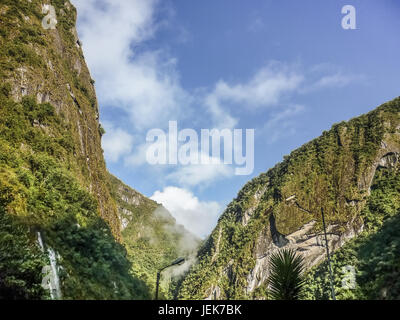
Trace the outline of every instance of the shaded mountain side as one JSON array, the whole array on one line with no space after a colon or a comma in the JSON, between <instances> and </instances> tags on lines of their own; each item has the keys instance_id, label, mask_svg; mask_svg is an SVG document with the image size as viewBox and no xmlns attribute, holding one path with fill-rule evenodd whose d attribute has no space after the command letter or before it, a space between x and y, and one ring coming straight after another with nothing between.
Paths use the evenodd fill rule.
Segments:
<instances>
[{"instance_id":1,"label":"shaded mountain side","mask_svg":"<svg viewBox=\"0 0 400 320\"><path fill-rule=\"evenodd\" d=\"M122 242L127 250L129 259L132 263L133 267L133 273L146 282L151 292L155 293L155 284L157 271L163 267L168 265L179 257L184 257L188 260L183 266L174 268L169 274L168 270L164 272L160 290L160 298L172 298L175 283L183 273L190 266L194 259L194 256L200 244L200 240L176 222L170 213L161 205L137 192L110 174L109 176L111 195L116 201L118 207L122 233ZM173 281L171 284L171 275Z\"/></svg>"},{"instance_id":2,"label":"shaded mountain side","mask_svg":"<svg viewBox=\"0 0 400 320\"><path fill-rule=\"evenodd\" d=\"M44 30L41 23L44 16L42 6L50 1L26 1L0 0L0 250L0 299L142 299L151 298L153 294L144 282L133 273L126 249L117 241L122 239L117 206L110 194L106 169L100 142L103 131L98 121L99 117L95 91L75 29L76 11L69 1L54 0L50 2L55 8L58 22L55 30ZM44 289L41 284L44 278L49 279L50 290Z\"/></svg>"},{"instance_id":3,"label":"shaded mountain side","mask_svg":"<svg viewBox=\"0 0 400 320\"><path fill-rule=\"evenodd\" d=\"M33 97L25 96L20 103L13 101L8 90L0 90L0 298L9 299L49 299L49 292L42 289L43 268L51 263L51 252L55 252L58 267L55 276L60 284L63 299L114 299L149 298L150 294L144 282L133 276L125 248L117 242L109 225L100 217L98 208L99 202L86 188L75 175L75 164L71 159L71 150L74 146L68 138L70 131L50 103L37 104ZM34 119L40 119L41 126L35 126Z\"/></svg>"},{"instance_id":4,"label":"shaded mountain side","mask_svg":"<svg viewBox=\"0 0 400 320\"><path fill-rule=\"evenodd\" d=\"M50 126L42 116L33 114L29 120L32 127L47 133L48 137L54 136L64 144L66 151L60 160L69 166L69 169L82 186L95 198L98 203L97 209L103 219L109 223L114 235L118 238L120 233L116 207L109 194L106 183L107 179L107 173L101 147L101 138L102 130L99 123L99 113L94 84L84 59L82 48L75 29L77 13L75 8L67 1L62 0L48 1L41 1L37 0L27 1L0 0L0 76L2 89L13 102L21 102L23 98L28 96L33 97L36 104L51 104L60 120L60 124L65 130L61 132ZM45 3L54 5L56 10L57 22L56 29L43 29L41 20L47 15L42 13L42 8ZM15 145L21 141L12 141ZM46 147L45 143L42 148Z\"/></svg>"},{"instance_id":5,"label":"shaded mountain side","mask_svg":"<svg viewBox=\"0 0 400 320\"><path fill-rule=\"evenodd\" d=\"M322 235L321 207L325 212L330 250L335 251L347 242L369 228L368 222L372 219L374 227L381 230L381 218L374 219L378 214L373 207L368 215L362 214L371 196L372 186L377 169L396 166L400 151L400 98L396 98L371 112L346 122L335 124L330 131L326 131L318 138L304 145L293 152L273 168L246 184L236 198L228 206L211 235L198 254L198 263L193 267L180 288L179 297L183 299L234 299L265 298L266 281L269 275L269 257L272 252L284 247L294 248L304 256L308 269L318 265L326 259Z\"/></svg>"}]
</instances>

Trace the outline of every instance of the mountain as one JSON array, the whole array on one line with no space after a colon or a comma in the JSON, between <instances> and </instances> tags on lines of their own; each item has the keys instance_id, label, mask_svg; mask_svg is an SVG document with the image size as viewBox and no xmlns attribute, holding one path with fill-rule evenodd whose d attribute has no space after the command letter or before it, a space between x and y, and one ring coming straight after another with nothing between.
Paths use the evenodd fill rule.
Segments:
<instances>
[{"instance_id":1,"label":"mountain","mask_svg":"<svg viewBox=\"0 0 400 320\"><path fill-rule=\"evenodd\" d=\"M51 20L55 28L44 28L41 20L52 11L39 0L20 1L0 0L0 299L149 299L153 297L157 270L181 256L187 257L186 265L163 272L160 295L164 298L199 299L268 299L269 255L281 248L292 248L304 256L307 266L305 299L328 299L329 292L325 249L322 234L321 208L325 214L337 297L341 299L400 299L400 235L400 198L399 158L400 146L400 98L384 104L368 114L335 125L320 137L304 145L267 172L249 182L228 206L208 240L202 243L196 258L191 254L201 242L177 223L165 208L126 185L107 171L100 139L105 132L99 121L99 111L94 84L87 67L75 27L77 12L68 0L52 0L58 22ZM342 287L343 271L355 268L356 289Z\"/></svg>"},{"instance_id":2,"label":"mountain","mask_svg":"<svg viewBox=\"0 0 400 320\"><path fill-rule=\"evenodd\" d=\"M280 163L246 184L235 199L229 204L211 235L198 252L198 262L193 266L180 287L178 296L182 299L268 299L269 256L281 248L291 248L303 255L308 270L305 299L328 299L330 292L322 225L322 209L325 216L330 251L334 252L332 260L337 299L400 299L400 241L399 232L400 192L399 163L400 141L400 97L362 116L335 125L316 139L295 150ZM341 286L346 266L354 267L357 286L354 290Z\"/></svg>"},{"instance_id":3,"label":"mountain","mask_svg":"<svg viewBox=\"0 0 400 320\"><path fill-rule=\"evenodd\" d=\"M198 241L177 224L165 209L126 186L108 173L101 148L101 137L105 133L99 122L99 111L94 84L87 67L75 27L77 12L68 0L51 1L58 19L54 29L43 27L42 20L50 10L39 0L23 1L1 0L0 5L0 254L0 299L144 299L153 297L156 269L188 251L183 250L179 240L188 238L193 245ZM162 294L170 295L164 282Z\"/></svg>"},{"instance_id":4,"label":"mountain","mask_svg":"<svg viewBox=\"0 0 400 320\"><path fill-rule=\"evenodd\" d=\"M181 225L179 225L170 213L161 205L137 192L110 174L110 188L112 197L116 200L121 223L122 237L122 242L126 248L128 253L128 259L132 261L134 274L138 276L141 280L145 281L151 292L155 292L155 287L157 271L163 267L168 265L179 257L185 257L187 261L184 265L174 268L174 274L168 273L168 269L164 272L160 287L159 298L166 298L173 299L175 286L171 286L171 276L177 278L185 272L193 262L195 254L200 244L200 240ZM172 284L176 285L176 281Z\"/></svg>"}]
</instances>

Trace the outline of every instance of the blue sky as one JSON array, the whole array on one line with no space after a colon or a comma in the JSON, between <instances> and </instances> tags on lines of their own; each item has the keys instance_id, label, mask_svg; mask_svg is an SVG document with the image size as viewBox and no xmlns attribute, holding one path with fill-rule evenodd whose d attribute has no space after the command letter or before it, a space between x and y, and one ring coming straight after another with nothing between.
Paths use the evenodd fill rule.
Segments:
<instances>
[{"instance_id":1,"label":"blue sky","mask_svg":"<svg viewBox=\"0 0 400 320\"><path fill-rule=\"evenodd\" d=\"M204 237L211 231L224 208L247 181L267 170L297 147L318 136L334 124L369 111L384 102L400 95L400 2L395 0L331 1L305 0L300 1L244 0L176 0L172 1L140 0L72 0L78 11L78 32L82 40L84 53L96 84L101 113L101 120L107 132L103 139L103 146L109 170L137 190L165 205L179 222L198 235ZM145 160L147 130L155 128L167 129L170 120L177 120L179 129L226 128L255 129L255 169L251 176L234 176L231 166L151 166ZM356 8L357 30L344 30L341 25L343 5L352 5Z\"/></svg>"}]
</instances>

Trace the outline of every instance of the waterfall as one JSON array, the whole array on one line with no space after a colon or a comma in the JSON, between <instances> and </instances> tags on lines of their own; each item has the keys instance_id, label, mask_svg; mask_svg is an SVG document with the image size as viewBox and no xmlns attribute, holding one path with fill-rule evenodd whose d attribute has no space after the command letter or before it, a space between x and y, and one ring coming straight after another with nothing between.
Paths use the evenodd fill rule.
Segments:
<instances>
[{"instance_id":1,"label":"waterfall","mask_svg":"<svg viewBox=\"0 0 400 320\"><path fill-rule=\"evenodd\" d=\"M58 272L57 260L55 251L49 247L47 250L47 254L50 262L50 266L45 266L42 271L44 277L42 283L42 287L50 291L51 299L56 300L61 299L62 295L60 287L60 282ZM41 249L44 254L46 251L42 237L40 232L38 232L38 242Z\"/></svg>"}]
</instances>

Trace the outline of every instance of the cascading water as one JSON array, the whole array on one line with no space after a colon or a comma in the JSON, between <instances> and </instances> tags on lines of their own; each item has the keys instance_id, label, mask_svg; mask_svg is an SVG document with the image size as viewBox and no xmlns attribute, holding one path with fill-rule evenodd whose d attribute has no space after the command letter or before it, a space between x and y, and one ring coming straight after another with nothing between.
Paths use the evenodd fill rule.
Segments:
<instances>
[{"instance_id":1,"label":"cascading water","mask_svg":"<svg viewBox=\"0 0 400 320\"><path fill-rule=\"evenodd\" d=\"M61 299L62 295L60 287L60 282L59 278L56 254L53 249L49 247L47 249L47 253L50 262L50 266L45 266L41 272L45 275L43 279L42 286L50 291L50 295L53 300ZM46 253L46 251L42 237L40 232L38 232L38 241L39 245L43 252Z\"/></svg>"}]
</instances>

